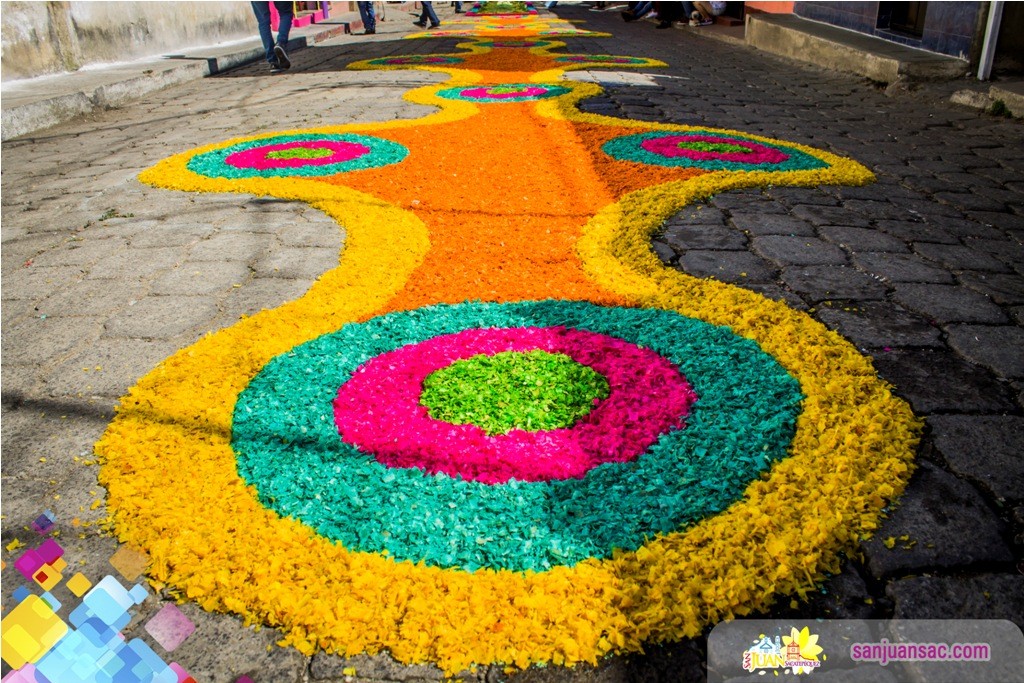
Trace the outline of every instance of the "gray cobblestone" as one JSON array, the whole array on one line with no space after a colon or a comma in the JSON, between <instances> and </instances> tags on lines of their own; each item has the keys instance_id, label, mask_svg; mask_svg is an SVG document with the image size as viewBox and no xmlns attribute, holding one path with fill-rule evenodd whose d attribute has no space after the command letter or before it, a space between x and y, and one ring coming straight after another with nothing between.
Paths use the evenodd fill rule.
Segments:
<instances>
[{"instance_id":1,"label":"gray cobblestone","mask_svg":"<svg viewBox=\"0 0 1024 683\"><path fill-rule=\"evenodd\" d=\"M897 220L885 220L875 222L878 229L904 242L931 242L956 245L960 243L958 238L946 230L930 224L917 221Z\"/></svg>"},{"instance_id":2,"label":"gray cobblestone","mask_svg":"<svg viewBox=\"0 0 1024 683\"><path fill-rule=\"evenodd\" d=\"M723 225L701 225L672 225L667 227L663 234L661 239L675 250L681 252L689 249L720 250L734 250L745 249L747 245L747 238L739 231L728 228Z\"/></svg>"},{"instance_id":3,"label":"gray cobblestone","mask_svg":"<svg viewBox=\"0 0 1024 683\"><path fill-rule=\"evenodd\" d=\"M169 339L193 331L213 318L217 311L216 303L211 297L189 296L176 296L154 297L150 296L140 300L108 320L105 326L105 336L144 339Z\"/></svg>"},{"instance_id":4,"label":"gray cobblestone","mask_svg":"<svg viewBox=\"0 0 1024 683\"><path fill-rule=\"evenodd\" d=\"M986 296L963 287L952 285L930 284L896 283L894 298L904 306L940 323L967 322L1007 323L1006 315Z\"/></svg>"},{"instance_id":5,"label":"gray cobblestone","mask_svg":"<svg viewBox=\"0 0 1024 683\"><path fill-rule=\"evenodd\" d=\"M4 273L3 300L16 299L40 300L65 288L70 284L84 275L82 268L74 266L45 267L33 265L13 271Z\"/></svg>"},{"instance_id":6,"label":"gray cobblestone","mask_svg":"<svg viewBox=\"0 0 1024 683\"><path fill-rule=\"evenodd\" d=\"M1024 304L1024 275L1013 273L1006 274L998 273L968 273L959 274L959 279L968 287L991 298L996 304L1005 305Z\"/></svg>"},{"instance_id":7,"label":"gray cobblestone","mask_svg":"<svg viewBox=\"0 0 1024 683\"><path fill-rule=\"evenodd\" d=\"M1005 264L984 252L961 246L926 243L916 243L914 247L914 251L955 271L968 270L1003 272L1010 271Z\"/></svg>"},{"instance_id":8,"label":"gray cobblestone","mask_svg":"<svg viewBox=\"0 0 1024 683\"><path fill-rule=\"evenodd\" d=\"M679 258L679 265L685 272L698 277L713 277L721 281L740 284L755 283L768 283L774 279L775 270L762 259L755 255L745 251L710 251L690 250Z\"/></svg>"},{"instance_id":9,"label":"gray cobblestone","mask_svg":"<svg viewBox=\"0 0 1024 683\"><path fill-rule=\"evenodd\" d=\"M248 280L250 276L250 270L243 262L235 261L217 263L213 262L200 261L198 262L186 262L160 276L153 283L151 293L158 295L210 295L224 292Z\"/></svg>"},{"instance_id":10,"label":"gray cobblestone","mask_svg":"<svg viewBox=\"0 0 1024 683\"><path fill-rule=\"evenodd\" d=\"M896 507L872 538L861 545L872 575L879 579L937 568L961 568L979 564L1012 561L1013 554L1004 539L1005 526L988 506L979 492L969 484L925 461L914 475ZM890 549L885 541L893 544Z\"/></svg>"},{"instance_id":11,"label":"gray cobblestone","mask_svg":"<svg viewBox=\"0 0 1024 683\"><path fill-rule=\"evenodd\" d=\"M208 239L201 241L194 245L188 253L188 261L252 261L268 250L273 243L273 239L266 236L253 235L242 232L226 232L213 235Z\"/></svg>"},{"instance_id":12,"label":"gray cobblestone","mask_svg":"<svg viewBox=\"0 0 1024 683\"><path fill-rule=\"evenodd\" d=\"M1016 410L1016 403L1008 387L994 379L989 372L967 363L945 348L897 349L875 357L875 364L880 376L895 385L897 393L908 400L917 414L929 414L937 412L991 413Z\"/></svg>"},{"instance_id":13,"label":"gray cobblestone","mask_svg":"<svg viewBox=\"0 0 1024 683\"><path fill-rule=\"evenodd\" d=\"M869 220L844 207L823 206L815 205L799 205L794 207L792 214L816 226L831 225L840 225L858 227L867 227L871 224Z\"/></svg>"},{"instance_id":14,"label":"gray cobblestone","mask_svg":"<svg viewBox=\"0 0 1024 683\"><path fill-rule=\"evenodd\" d=\"M889 252L902 253L909 252L909 247L901 240L875 229L844 226L824 226L819 229L821 236L839 246L858 252L864 251L873 252Z\"/></svg>"},{"instance_id":15,"label":"gray cobblestone","mask_svg":"<svg viewBox=\"0 0 1024 683\"><path fill-rule=\"evenodd\" d=\"M887 287L879 281L851 267L843 265L814 265L810 266L796 266L783 268L781 279L793 290L815 302L839 299L863 300L882 299L887 295Z\"/></svg>"},{"instance_id":16,"label":"gray cobblestone","mask_svg":"<svg viewBox=\"0 0 1024 683\"><path fill-rule=\"evenodd\" d=\"M162 271L173 267L184 259L184 250L178 247L168 247L164 248L136 249L125 250L99 260L89 268L88 275L89 279L116 280L147 279Z\"/></svg>"},{"instance_id":17,"label":"gray cobblestone","mask_svg":"<svg viewBox=\"0 0 1024 683\"><path fill-rule=\"evenodd\" d=\"M926 346L935 347L942 346L939 329L931 325L924 319L886 302L861 302L856 305L842 308L819 308L816 315L820 320L850 339L858 346L877 349L888 349L911 346Z\"/></svg>"},{"instance_id":18,"label":"gray cobblestone","mask_svg":"<svg viewBox=\"0 0 1024 683\"><path fill-rule=\"evenodd\" d=\"M834 245L812 237L777 235L754 237L751 243L752 249L763 257L774 262L780 266L795 265L799 266L820 265L829 264L834 265L847 263L847 256L843 251Z\"/></svg>"},{"instance_id":19,"label":"gray cobblestone","mask_svg":"<svg viewBox=\"0 0 1024 683\"><path fill-rule=\"evenodd\" d=\"M885 281L921 283L951 283L954 279L950 273L917 255L869 252L853 254L853 261L860 268L868 273Z\"/></svg>"},{"instance_id":20,"label":"gray cobblestone","mask_svg":"<svg viewBox=\"0 0 1024 683\"><path fill-rule=\"evenodd\" d=\"M1001 501L1024 501L1024 417L1012 415L980 415L936 415L928 418L935 446L952 471L976 482Z\"/></svg>"},{"instance_id":21,"label":"gray cobblestone","mask_svg":"<svg viewBox=\"0 0 1024 683\"><path fill-rule=\"evenodd\" d=\"M913 577L897 581L888 588L887 593L895 603L895 619L1005 619L1018 622L1024 612L1024 576L1009 574L983 574L965 578L931 576Z\"/></svg>"},{"instance_id":22,"label":"gray cobblestone","mask_svg":"<svg viewBox=\"0 0 1024 683\"><path fill-rule=\"evenodd\" d=\"M731 217L732 224L740 230L755 235L798 235L815 236L813 225L785 214L754 214L734 212Z\"/></svg>"},{"instance_id":23,"label":"gray cobblestone","mask_svg":"<svg viewBox=\"0 0 1024 683\"><path fill-rule=\"evenodd\" d=\"M1009 325L992 326L986 325L949 325L946 329L950 346L970 361L989 368L1001 377L1015 379L1024 378L1024 329Z\"/></svg>"}]
</instances>

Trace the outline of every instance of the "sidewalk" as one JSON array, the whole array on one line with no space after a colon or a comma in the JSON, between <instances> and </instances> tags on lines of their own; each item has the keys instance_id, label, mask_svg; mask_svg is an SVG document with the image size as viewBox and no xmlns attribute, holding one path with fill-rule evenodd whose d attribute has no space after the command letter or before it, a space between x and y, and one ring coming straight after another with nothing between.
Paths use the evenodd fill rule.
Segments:
<instances>
[{"instance_id":1,"label":"sidewalk","mask_svg":"<svg viewBox=\"0 0 1024 683\"><path fill-rule=\"evenodd\" d=\"M121 107L150 93L169 86L217 74L264 58L264 51L258 35L242 41L189 49L180 53L115 65L88 67L76 72L2 83L2 141L48 128L89 113ZM287 50L293 52L334 39L357 41L364 26L358 12L345 12L315 24L292 29ZM400 15L404 22L408 2L387 7L392 16L383 18L385 23Z\"/></svg>"}]
</instances>

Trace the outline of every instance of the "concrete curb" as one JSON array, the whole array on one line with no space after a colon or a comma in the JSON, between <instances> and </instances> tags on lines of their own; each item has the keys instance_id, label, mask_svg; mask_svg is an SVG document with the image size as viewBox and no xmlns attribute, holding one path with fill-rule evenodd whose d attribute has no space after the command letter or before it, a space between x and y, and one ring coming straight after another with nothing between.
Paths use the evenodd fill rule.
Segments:
<instances>
[{"instance_id":1,"label":"concrete curb","mask_svg":"<svg viewBox=\"0 0 1024 683\"><path fill-rule=\"evenodd\" d=\"M1017 83L996 84L992 85L989 92L990 97L994 101L1002 101L1005 105L1008 111L1015 117L1024 118L1024 83L1016 82Z\"/></svg>"},{"instance_id":2,"label":"concrete curb","mask_svg":"<svg viewBox=\"0 0 1024 683\"><path fill-rule=\"evenodd\" d=\"M874 81L890 84L901 78L912 80L956 79L966 75L968 68L967 61L898 45L881 39L800 18L794 15L758 14L747 16L746 41L749 46L792 59L809 62L825 68L862 75Z\"/></svg>"}]
</instances>

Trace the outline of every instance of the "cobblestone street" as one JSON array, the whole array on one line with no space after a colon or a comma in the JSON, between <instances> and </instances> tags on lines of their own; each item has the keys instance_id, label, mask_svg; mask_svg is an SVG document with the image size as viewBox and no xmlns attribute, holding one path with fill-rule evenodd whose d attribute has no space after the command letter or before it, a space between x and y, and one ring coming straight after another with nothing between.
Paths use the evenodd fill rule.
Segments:
<instances>
[{"instance_id":1,"label":"cobblestone street","mask_svg":"<svg viewBox=\"0 0 1024 683\"><path fill-rule=\"evenodd\" d=\"M888 94L864 79L809 67L687 30L656 31L648 22L623 23L617 14L561 5L554 12L613 38L565 37L566 52L651 57L670 66L625 74L612 69L576 72L569 78L598 81L605 92L579 106L586 112L646 121L726 128L816 147L862 163L878 177L867 186L777 187L724 192L675 214L651 242L661 262L686 273L739 285L808 313L852 342L926 423L913 479L876 534L807 602L783 600L768 616L783 618L1004 618L1024 625L1024 124L949 104L947 83ZM175 153L241 136L331 124L415 119L434 109L401 99L410 88L444 82L445 74L422 71L347 71L350 62L384 56L456 52L461 39L401 40L413 28L404 15L369 36L345 36L293 53L290 73L270 76L261 63L161 90L137 102L2 143L3 544L34 542L29 525L43 509L54 510L69 563L101 573L119 545L102 522L107 515L93 445L105 431L119 399L144 375L173 353L247 315L296 299L337 262L347 236L330 217L304 203L245 195L174 192L141 184L137 174ZM441 672L430 666L400 666L385 656L304 655L275 645L283 634L184 602L180 607L198 629L173 655L200 683L234 682L243 673L259 683L438 680ZM697 681L704 662L705 638L651 646L647 652L569 669L551 666L507 675L500 667L480 667L471 677L488 681ZM125 636L144 636L138 625L170 596L147 598ZM3 572L5 606L20 580L8 549Z\"/></svg>"}]
</instances>

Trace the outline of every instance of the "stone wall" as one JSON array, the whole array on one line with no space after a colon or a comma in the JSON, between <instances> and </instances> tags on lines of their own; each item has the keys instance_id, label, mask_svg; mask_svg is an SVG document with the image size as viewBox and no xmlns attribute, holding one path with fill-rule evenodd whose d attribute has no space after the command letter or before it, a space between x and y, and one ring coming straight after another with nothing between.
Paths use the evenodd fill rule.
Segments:
<instances>
[{"instance_id":1,"label":"stone wall","mask_svg":"<svg viewBox=\"0 0 1024 683\"><path fill-rule=\"evenodd\" d=\"M90 64L127 61L180 51L184 48L208 45L255 36L257 31L250 3L242 0L213 2L165 1L155 2L4 2L2 17L2 79L6 81L76 70Z\"/></svg>"}]
</instances>

